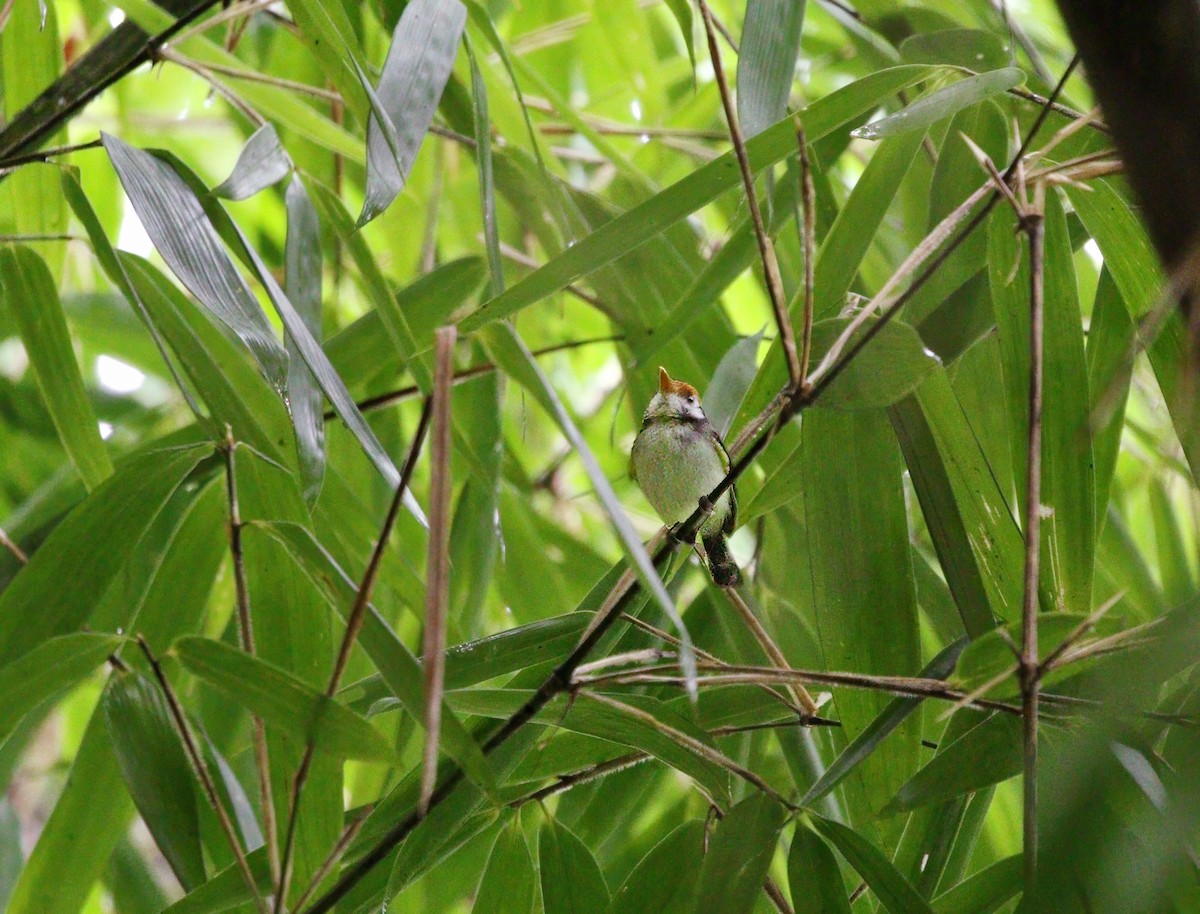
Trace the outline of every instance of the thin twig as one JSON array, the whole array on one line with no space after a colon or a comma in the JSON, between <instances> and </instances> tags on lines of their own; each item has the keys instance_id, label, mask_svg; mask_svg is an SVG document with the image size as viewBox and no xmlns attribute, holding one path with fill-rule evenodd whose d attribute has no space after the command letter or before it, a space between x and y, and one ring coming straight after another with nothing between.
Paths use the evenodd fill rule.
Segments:
<instances>
[{"instance_id":1,"label":"thin twig","mask_svg":"<svg viewBox=\"0 0 1200 914\"><path fill-rule=\"evenodd\" d=\"M330 852L328 856L314 874L308 886L298 899L293 910L300 911L316 889L340 861L346 850L365 824L373 808L369 806L361 812L360 816L346 827L341 837Z\"/></svg>"},{"instance_id":2,"label":"thin twig","mask_svg":"<svg viewBox=\"0 0 1200 914\"><path fill-rule=\"evenodd\" d=\"M162 48L159 53L162 58L190 69L195 65L211 73L252 82L256 82L328 101L338 101L342 99L339 93L308 84L245 69L209 62L202 64L170 48Z\"/></svg>"},{"instance_id":3,"label":"thin twig","mask_svg":"<svg viewBox=\"0 0 1200 914\"><path fill-rule=\"evenodd\" d=\"M237 488L236 457L237 442L233 438L232 429L227 425L225 445L223 449L225 462L226 492L230 515L229 537L234 576L240 647L249 655L255 656L256 652L242 541L243 524L241 520ZM261 716L256 713L252 715L254 752L259 781L264 837L274 885L279 885L280 865L277 829L268 751L265 729Z\"/></svg>"},{"instance_id":4,"label":"thin twig","mask_svg":"<svg viewBox=\"0 0 1200 914\"><path fill-rule=\"evenodd\" d=\"M415 384L384 392L359 401L356 405L360 411L365 412L407 401L420 395L421 391ZM533 350L531 354L537 357L602 343L620 342L626 338L623 334L614 335L570 341ZM455 386L485 375L497 369L491 361L456 372L453 379ZM339 417L332 410L324 414L325 421L331 421Z\"/></svg>"},{"instance_id":5,"label":"thin twig","mask_svg":"<svg viewBox=\"0 0 1200 914\"><path fill-rule=\"evenodd\" d=\"M436 781L445 667L446 631L446 616L449 597L449 545L451 521L451 421L450 394L452 382L454 346L457 334L454 324L437 329L432 416L429 549L427 565L426 609L423 642L425 701L425 738L418 808L422 815L426 814Z\"/></svg>"},{"instance_id":6,"label":"thin twig","mask_svg":"<svg viewBox=\"0 0 1200 914\"><path fill-rule=\"evenodd\" d=\"M1030 368L1028 402L1028 438L1026 491L1024 588L1022 610L1022 654L1020 669L1023 715L1023 839L1025 892L1033 892L1037 873L1038 832L1037 823L1038 697L1041 673L1038 658L1038 627L1037 623L1040 547L1042 428L1043 397L1044 275L1044 220L1039 201L1022 215L1019 226L1029 239L1031 280L1030 291ZM1039 184L1034 187L1039 193L1044 186Z\"/></svg>"},{"instance_id":7,"label":"thin twig","mask_svg":"<svg viewBox=\"0 0 1200 914\"><path fill-rule=\"evenodd\" d=\"M175 727L184 745L185 751L212 808L217 816L222 830L229 844L238 868L261 914L267 914L267 905L261 895L230 817L221 802L213 780L189 726L183 709L158 660L143 637L139 633L137 641L164 695Z\"/></svg>"},{"instance_id":8,"label":"thin twig","mask_svg":"<svg viewBox=\"0 0 1200 914\"><path fill-rule=\"evenodd\" d=\"M16 542L12 540L4 530L0 528L0 545L14 556L21 565L27 564L29 560L27 555Z\"/></svg>"},{"instance_id":9,"label":"thin twig","mask_svg":"<svg viewBox=\"0 0 1200 914\"><path fill-rule=\"evenodd\" d=\"M731 587L720 588L759 644L767 658L777 667L785 670L789 665L784 655L760 621L735 588ZM819 707L802 683L790 683L787 688L794 701L802 708L807 716L813 716L819 713Z\"/></svg>"},{"instance_id":10,"label":"thin twig","mask_svg":"<svg viewBox=\"0 0 1200 914\"><path fill-rule=\"evenodd\" d=\"M766 284L787 363L791 388L798 390L801 382L801 367L776 254L762 217L754 184L754 178L718 47L713 16L706 0L698 0L703 19L711 61L740 171L745 195L758 246Z\"/></svg>"},{"instance_id":11,"label":"thin twig","mask_svg":"<svg viewBox=\"0 0 1200 914\"><path fill-rule=\"evenodd\" d=\"M806 385L811 353L811 337L815 303L815 193L808 150L807 138L800 115L793 118L798 149L800 198L803 211L802 235L803 253L803 324L799 376L801 390Z\"/></svg>"},{"instance_id":12,"label":"thin twig","mask_svg":"<svg viewBox=\"0 0 1200 914\"><path fill-rule=\"evenodd\" d=\"M355 599L347 618L345 631L325 694L333 699L339 689L355 643L363 625L383 557L407 490L428 428L431 411L430 399L426 399L396 491L355 595ZM311 767L315 746L309 741L293 779L290 801L290 807L276 907L277 912L281 911L290 887L298 814L304 786Z\"/></svg>"},{"instance_id":13,"label":"thin twig","mask_svg":"<svg viewBox=\"0 0 1200 914\"><path fill-rule=\"evenodd\" d=\"M706 760L727 770L741 778L788 809L795 809L794 805L779 793L757 774L741 765L721 752L690 735L661 721L651 713L628 704L601 692L580 690L579 694L637 720L666 736L674 742Z\"/></svg>"},{"instance_id":14,"label":"thin twig","mask_svg":"<svg viewBox=\"0 0 1200 914\"><path fill-rule=\"evenodd\" d=\"M795 914L782 890L769 875L764 882L764 891L773 903L780 914Z\"/></svg>"},{"instance_id":15,"label":"thin twig","mask_svg":"<svg viewBox=\"0 0 1200 914\"><path fill-rule=\"evenodd\" d=\"M103 145L101 140L97 139L92 141L48 148L33 152L6 157L0 160L0 169L6 169L30 163L45 163L57 156L95 148Z\"/></svg>"}]
</instances>

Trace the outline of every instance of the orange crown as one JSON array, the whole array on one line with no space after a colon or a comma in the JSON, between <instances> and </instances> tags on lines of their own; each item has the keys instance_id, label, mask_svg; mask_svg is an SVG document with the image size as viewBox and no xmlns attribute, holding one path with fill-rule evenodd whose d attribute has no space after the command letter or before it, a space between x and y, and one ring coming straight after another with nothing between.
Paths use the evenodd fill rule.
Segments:
<instances>
[{"instance_id":1,"label":"orange crown","mask_svg":"<svg viewBox=\"0 0 1200 914\"><path fill-rule=\"evenodd\" d=\"M696 389L691 385L684 382L675 380L671 378L665 368L660 366L659 373L659 391L664 395L673 393L684 397L697 395Z\"/></svg>"}]
</instances>

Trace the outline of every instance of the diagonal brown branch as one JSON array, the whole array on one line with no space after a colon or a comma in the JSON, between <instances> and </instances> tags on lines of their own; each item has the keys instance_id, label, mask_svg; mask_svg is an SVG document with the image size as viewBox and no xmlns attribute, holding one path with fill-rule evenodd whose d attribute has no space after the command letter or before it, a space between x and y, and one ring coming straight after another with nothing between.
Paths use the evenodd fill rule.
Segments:
<instances>
[{"instance_id":1,"label":"diagonal brown branch","mask_svg":"<svg viewBox=\"0 0 1200 914\"><path fill-rule=\"evenodd\" d=\"M772 241L766 229L759 206L752 172L720 54L713 15L706 0L698 0L704 24L711 61L739 167L746 199L755 233L766 283L787 364L791 389L798 389L801 382L801 364L798 354L777 258Z\"/></svg>"}]
</instances>

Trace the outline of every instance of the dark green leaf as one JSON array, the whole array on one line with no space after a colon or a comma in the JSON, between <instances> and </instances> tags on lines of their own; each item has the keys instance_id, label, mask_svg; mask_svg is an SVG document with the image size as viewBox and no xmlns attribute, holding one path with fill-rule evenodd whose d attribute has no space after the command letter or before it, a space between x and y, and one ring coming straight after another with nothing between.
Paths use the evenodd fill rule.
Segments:
<instances>
[{"instance_id":1,"label":"dark green leaf","mask_svg":"<svg viewBox=\"0 0 1200 914\"><path fill-rule=\"evenodd\" d=\"M517 822L502 828L492 849L487 865L475 896L474 909L499 914L529 914L533 910L537 881L537 875L522 831Z\"/></svg>"},{"instance_id":2,"label":"dark green leaf","mask_svg":"<svg viewBox=\"0 0 1200 914\"><path fill-rule=\"evenodd\" d=\"M760 894L787 812L777 801L761 793L756 793L735 806L718 824L712 836L698 876L697 912L719 911L725 914L750 914Z\"/></svg>"},{"instance_id":3,"label":"dark green leaf","mask_svg":"<svg viewBox=\"0 0 1200 914\"><path fill-rule=\"evenodd\" d=\"M1021 855L1015 855L1001 860L982 870L937 897L932 904L936 914L991 914L1022 890L1023 868Z\"/></svg>"},{"instance_id":4,"label":"dark green leaf","mask_svg":"<svg viewBox=\"0 0 1200 914\"><path fill-rule=\"evenodd\" d=\"M803 823L798 823L792 840L788 858L788 873L794 914L850 914L850 907L844 881L834 854L822 839Z\"/></svg>"},{"instance_id":5,"label":"dark green leaf","mask_svg":"<svg viewBox=\"0 0 1200 914\"><path fill-rule=\"evenodd\" d=\"M832 844L859 874L878 898L883 907L891 914L932 914L932 910L927 902L918 895L911 885L895 868L883 853L852 829L834 821L814 816L813 823L816 830Z\"/></svg>"},{"instance_id":6,"label":"dark green leaf","mask_svg":"<svg viewBox=\"0 0 1200 914\"><path fill-rule=\"evenodd\" d=\"M206 874L200 841L195 775L185 754L165 699L157 686L134 671L115 675L104 692L101 704L119 766L139 813L186 892L204 882Z\"/></svg>"},{"instance_id":7,"label":"dark green leaf","mask_svg":"<svg viewBox=\"0 0 1200 914\"><path fill-rule=\"evenodd\" d=\"M704 856L705 824L699 820L691 820L678 826L652 848L613 895L608 914L691 914L696 888L695 869Z\"/></svg>"},{"instance_id":8,"label":"dark green leaf","mask_svg":"<svg viewBox=\"0 0 1200 914\"><path fill-rule=\"evenodd\" d=\"M552 820L543 826L539 835L539 855L542 895L545 914L605 914L609 903L609 893L600 869L589 849L569 830L557 821Z\"/></svg>"},{"instance_id":9,"label":"dark green leaf","mask_svg":"<svg viewBox=\"0 0 1200 914\"><path fill-rule=\"evenodd\" d=\"M955 28L914 34L899 44L899 51L902 59L909 63L934 64L949 64L982 73L1007 67L1011 59L1003 41L994 33L978 29Z\"/></svg>"}]
</instances>

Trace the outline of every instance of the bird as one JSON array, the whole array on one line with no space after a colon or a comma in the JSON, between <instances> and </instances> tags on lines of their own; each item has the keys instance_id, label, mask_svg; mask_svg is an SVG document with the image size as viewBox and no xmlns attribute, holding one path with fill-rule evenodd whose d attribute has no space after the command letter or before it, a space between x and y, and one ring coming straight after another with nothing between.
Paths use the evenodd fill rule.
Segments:
<instances>
[{"instance_id":1,"label":"bird","mask_svg":"<svg viewBox=\"0 0 1200 914\"><path fill-rule=\"evenodd\" d=\"M730 471L730 457L720 435L705 415L696 389L688 383L672 379L665 368L659 367L659 388L644 412L641 428L631 448L630 474L665 524L674 528L687 519ZM736 585L740 579L739 569L730 552L725 538L735 530L737 505L735 488L731 485L717 501L699 529L712 578L717 585L724 587Z\"/></svg>"}]
</instances>

